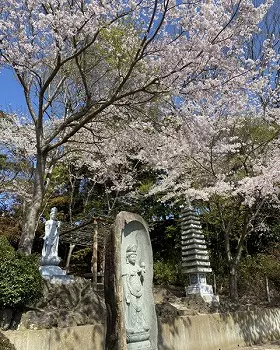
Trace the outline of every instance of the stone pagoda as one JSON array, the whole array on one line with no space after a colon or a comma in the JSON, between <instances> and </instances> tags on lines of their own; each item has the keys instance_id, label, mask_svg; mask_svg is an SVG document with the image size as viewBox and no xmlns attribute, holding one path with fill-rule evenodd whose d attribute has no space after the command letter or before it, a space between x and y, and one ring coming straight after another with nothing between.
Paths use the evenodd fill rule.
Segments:
<instances>
[{"instance_id":1,"label":"stone pagoda","mask_svg":"<svg viewBox=\"0 0 280 350\"><path fill-rule=\"evenodd\" d=\"M212 272L210 265L209 257L203 233L198 215L194 209L190 206L182 211L182 217L181 231L182 259L182 270L183 274L187 274L189 277L189 286L186 287L186 296L195 295L199 295L207 302L212 302L214 297L212 286L207 284L206 278L206 274ZM215 300L217 300L216 296Z\"/></svg>"}]
</instances>

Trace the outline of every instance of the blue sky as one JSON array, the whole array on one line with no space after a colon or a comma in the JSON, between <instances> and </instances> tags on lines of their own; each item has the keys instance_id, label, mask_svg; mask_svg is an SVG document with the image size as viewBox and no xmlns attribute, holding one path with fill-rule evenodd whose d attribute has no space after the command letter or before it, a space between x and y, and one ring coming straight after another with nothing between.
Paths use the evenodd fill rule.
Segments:
<instances>
[{"instance_id":1,"label":"blue sky","mask_svg":"<svg viewBox=\"0 0 280 350\"><path fill-rule=\"evenodd\" d=\"M0 110L8 112L16 112L20 114L22 113L26 114L27 110L25 101L23 91L20 85L16 79L12 71L7 69L2 69L0 72Z\"/></svg>"}]
</instances>

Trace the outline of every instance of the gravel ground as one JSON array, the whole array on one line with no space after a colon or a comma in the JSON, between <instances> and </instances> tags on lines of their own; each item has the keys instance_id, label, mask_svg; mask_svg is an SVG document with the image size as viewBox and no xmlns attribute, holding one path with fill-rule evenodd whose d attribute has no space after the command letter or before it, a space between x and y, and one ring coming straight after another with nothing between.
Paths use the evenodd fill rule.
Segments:
<instances>
[{"instance_id":1,"label":"gravel ground","mask_svg":"<svg viewBox=\"0 0 280 350\"><path fill-rule=\"evenodd\" d=\"M272 350L272 349L276 350L276 349L280 350L280 339L279 341L273 342L269 344L255 345L248 347L238 347L231 350Z\"/></svg>"}]
</instances>

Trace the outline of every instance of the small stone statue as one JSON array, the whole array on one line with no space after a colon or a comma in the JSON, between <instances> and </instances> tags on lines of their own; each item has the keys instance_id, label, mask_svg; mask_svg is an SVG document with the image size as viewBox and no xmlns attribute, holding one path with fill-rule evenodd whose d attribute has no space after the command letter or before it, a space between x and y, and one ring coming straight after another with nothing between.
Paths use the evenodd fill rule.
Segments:
<instances>
[{"instance_id":1,"label":"small stone statue","mask_svg":"<svg viewBox=\"0 0 280 350\"><path fill-rule=\"evenodd\" d=\"M149 329L145 322L143 310L143 284L145 272L145 264L143 261L139 266L136 262L137 252L137 248L136 244L132 244L127 247L126 252L126 264L122 272L124 293L125 303L125 320L128 342L131 337L135 338L134 341L137 341L137 334L140 336L139 340L149 339Z\"/></svg>"},{"instance_id":2,"label":"small stone statue","mask_svg":"<svg viewBox=\"0 0 280 350\"><path fill-rule=\"evenodd\" d=\"M57 208L53 207L51 210L50 215L50 220L46 221L45 226L45 236L43 237L44 241L42 252L41 265L49 265L54 266L58 265L61 259L58 256L58 247L61 222L56 220Z\"/></svg>"}]
</instances>

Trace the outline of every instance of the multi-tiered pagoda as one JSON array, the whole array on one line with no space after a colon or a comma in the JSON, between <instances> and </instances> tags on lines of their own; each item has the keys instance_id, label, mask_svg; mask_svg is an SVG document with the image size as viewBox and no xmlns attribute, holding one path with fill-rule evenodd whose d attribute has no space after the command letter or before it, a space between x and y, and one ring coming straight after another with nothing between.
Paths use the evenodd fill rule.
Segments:
<instances>
[{"instance_id":1,"label":"multi-tiered pagoda","mask_svg":"<svg viewBox=\"0 0 280 350\"><path fill-rule=\"evenodd\" d=\"M198 215L194 209L190 207L184 209L182 213L181 237L182 253L182 273L189 275L189 286L186 287L186 292L187 296L197 294L202 296L205 301L209 302L213 302L213 290L212 286L207 284L206 278L206 274L212 272L210 265L209 257L203 233Z\"/></svg>"}]
</instances>

